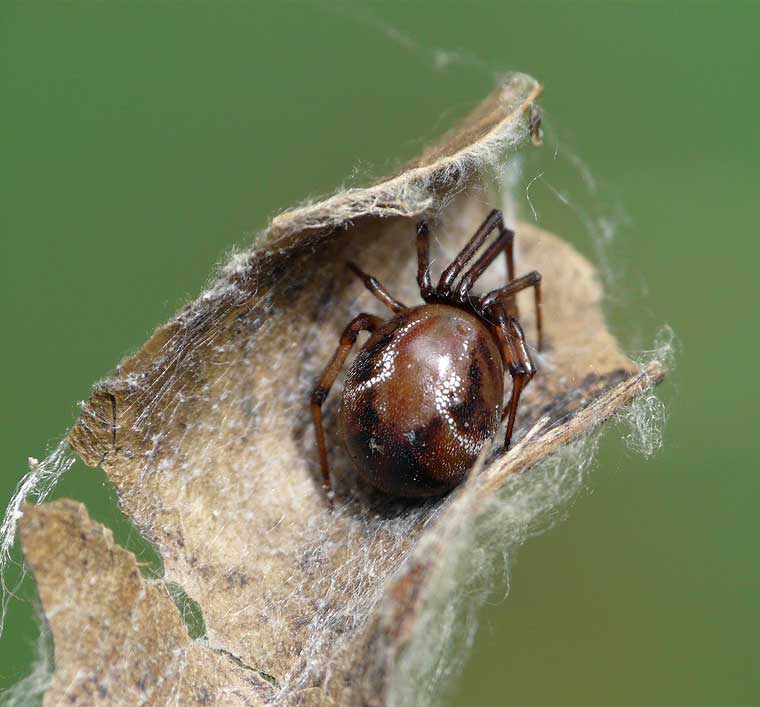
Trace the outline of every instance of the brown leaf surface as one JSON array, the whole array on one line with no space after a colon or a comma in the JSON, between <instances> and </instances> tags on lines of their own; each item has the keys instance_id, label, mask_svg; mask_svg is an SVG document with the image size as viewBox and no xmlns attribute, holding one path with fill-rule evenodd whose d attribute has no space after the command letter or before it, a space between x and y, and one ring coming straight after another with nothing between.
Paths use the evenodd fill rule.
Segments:
<instances>
[{"instance_id":1,"label":"brown leaf surface","mask_svg":"<svg viewBox=\"0 0 760 707\"><path fill-rule=\"evenodd\" d=\"M163 583L146 581L141 576L134 555L114 544L110 530L90 519L81 503L64 499L40 506L26 506L21 527L21 536L27 564L34 573L46 617L55 638L56 673L45 697L45 704L185 704L260 705L272 694L272 686L256 673L235 663L227 656L190 639L185 626Z\"/></svg>"},{"instance_id":2,"label":"brown leaf surface","mask_svg":"<svg viewBox=\"0 0 760 707\"><path fill-rule=\"evenodd\" d=\"M454 131L399 176L365 189L356 189L277 217L252 251L237 256L211 288L150 338L141 351L122 362L115 377L97 384L68 440L86 463L103 467L116 486L123 509L163 555L167 580L178 582L203 610L209 646L191 644L177 623L177 612L155 586L130 576L133 560L71 503L25 512L22 546L41 588L43 607L53 629L57 667L53 696L66 686L84 695L84 675L145 672L144 680L158 681L167 649L148 628L137 627L126 644L104 626L116 625L125 604L167 626L166 645L184 653L183 697L222 688L212 672L217 665L230 689L245 689L248 701L287 704L387 704L398 700L404 652L425 627L425 610L450 588L445 580L465 546L451 539L464 536L462 526L494 513L493 501L515 472L530 468L572 439L586 433L665 375L656 361L643 371L626 358L606 329L600 310L601 290L592 267L566 243L533 227L518 225L517 268L543 272L548 351L537 359L540 371L526 392L517 423L516 445L506 456L494 447L464 485L444 499L410 505L380 497L355 481L333 425L338 395L333 394L326 405L327 436L339 500L334 514L325 509L307 400L316 377L335 347L340 330L358 311L380 311L379 306L344 267L353 258L408 304L419 300L415 288L414 221L423 214L435 219L436 264L447 262L493 204L482 177L499 169L505 154L528 137L528 111L541 88L531 79L517 74ZM70 638L85 626L98 636L98 666ZM115 680L109 699L90 689L86 703L107 703L118 690L135 690L133 673ZM536 337L529 299L520 303L527 336ZM94 581L113 584L109 594L80 589ZM494 266L482 289L504 280L504 273ZM106 540L79 544L81 528ZM274 676L275 687L254 678L258 673ZM48 545L70 546L65 554L44 550ZM69 599L58 597L56 586L64 587Z\"/></svg>"}]
</instances>

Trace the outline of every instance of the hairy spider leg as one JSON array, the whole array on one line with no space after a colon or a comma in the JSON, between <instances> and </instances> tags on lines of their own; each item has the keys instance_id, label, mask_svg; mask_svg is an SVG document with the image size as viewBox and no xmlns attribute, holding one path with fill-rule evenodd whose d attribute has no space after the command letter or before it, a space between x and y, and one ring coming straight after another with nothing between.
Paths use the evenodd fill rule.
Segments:
<instances>
[{"instance_id":1,"label":"hairy spider leg","mask_svg":"<svg viewBox=\"0 0 760 707\"><path fill-rule=\"evenodd\" d=\"M332 358L323 371L316 386L311 395L311 409L320 456L321 469L323 477L323 486L329 501L332 506L330 473L325 442L322 415L322 406L337 376L344 364L358 336L361 331L373 332L385 322L382 318L366 313L361 313L352 320L344 330L341 335L339 344Z\"/></svg>"},{"instance_id":2,"label":"hairy spider leg","mask_svg":"<svg viewBox=\"0 0 760 707\"><path fill-rule=\"evenodd\" d=\"M493 230L498 228L500 235L506 231L502 214L499 210L493 209L473 235L470 240L443 272L437 287L437 294L446 296L450 295L453 283ZM508 271L513 272L511 257L508 252Z\"/></svg>"},{"instance_id":3,"label":"hairy spider leg","mask_svg":"<svg viewBox=\"0 0 760 707\"><path fill-rule=\"evenodd\" d=\"M429 254L430 250L430 230L427 222L422 221L418 223L416 230L417 236L417 254L418 264L417 281L420 291L421 297L427 302L429 297L434 294L429 270L430 260Z\"/></svg>"},{"instance_id":4,"label":"hairy spider leg","mask_svg":"<svg viewBox=\"0 0 760 707\"><path fill-rule=\"evenodd\" d=\"M481 297L479 305L482 311L487 311L495 302L502 302L505 306L507 311L511 313L510 305L514 304L514 296L519 292L530 287L534 287L534 294L536 321L538 341L537 347L539 351L543 350L542 300L541 295L541 274L535 270L525 275L513 280L504 287L492 291Z\"/></svg>"},{"instance_id":5,"label":"hairy spider leg","mask_svg":"<svg viewBox=\"0 0 760 707\"><path fill-rule=\"evenodd\" d=\"M508 422L506 430L504 447L505 451L509 449L519 402L522 392L535 374L536 369L527 350L524 334L517 320L507 315L503 304L498 301L490 306L489 313L495 318L497 336L505 363L512 379L512 392L510 402L503 410L501 419L508 415Z\"/></svg>"},{"instance_id":6,"label":"hairy spider leg","mask_svg":"<svg viewBox=\"0 0 760 707\"><path fill-rule=\"evenodd\" d=\"M363 271L354 263L349 260L348 266L357 277L362 280L365 286L371 293L394 313L398 313L408 308L404 304L394 298L388 291L375 277L368 274Z\"/></svg>"}]
</instances>

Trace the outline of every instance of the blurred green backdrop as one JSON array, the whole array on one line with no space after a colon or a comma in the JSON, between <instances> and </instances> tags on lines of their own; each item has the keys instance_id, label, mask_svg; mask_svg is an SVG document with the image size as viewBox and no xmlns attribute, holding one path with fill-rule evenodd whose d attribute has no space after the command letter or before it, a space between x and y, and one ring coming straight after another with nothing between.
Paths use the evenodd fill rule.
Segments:
<instances>
[{"instance_id":1,"label":"blurred green backdrop","mask_svg":"<svg viewBox=\"0 0 760 707\"><path fill-rule=\"evenodd\" d=\"M758 160L758 5L606 4L485 1L349 3L331 2L6 2L0 6L0 236L3 314L0 502L9 498L30 454L40 458L64 434L93 383L202 287L213 266L233 244L247 244L272 214L296 202L386 172L431 140L492 88L494 74L513 67L535 75L546 85L547 145L539 162L527 164L526 181L544 171L530 191L541 224L568 238L598 261L602 253L579 208L596 220L612 218L620 227L603 253L612 265L610 319L630 351L650 344L660 323L671 323L681 343L676 370L659 392L670 409L665 448L648 462L625 449L618 430L607 434L587 492L572 506L567 520L523 548L514 565L509 599L497 586L461 676L446 696L450 705L756 705L760 703L760 566L758 562L757 369ZM0 688L14 683L30 669L38 633L31 603L12 602L0 650ZM102 473L76 465L54 494L84 498L95 516L116 528L119 541L135 544ZM581 155L598 185L588 190L573 156ZM569 209L552 188L574 195Z\"/></svg>"}]
</instances>

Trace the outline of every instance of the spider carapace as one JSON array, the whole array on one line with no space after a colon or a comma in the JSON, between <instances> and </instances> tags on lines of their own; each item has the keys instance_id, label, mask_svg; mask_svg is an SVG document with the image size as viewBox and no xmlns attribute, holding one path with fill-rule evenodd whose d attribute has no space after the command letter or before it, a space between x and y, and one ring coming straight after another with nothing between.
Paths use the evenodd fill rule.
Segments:
<instances>
[{"instance_id":1,"label":"spider carapace","mask_svg":"<svg viewBox=\"0 0 760 707\"><path fill-rule=\"evenodd\" d=\"M525 288L534 288L539 351L542 347L541 276L536 270L518 278L514 277L513 232L504 226L501 211L493 210L453 261L444 270L434 288L429 271L429 226L423 221L417 225L418 283L424 304L409 308L397 300L375 279L350 262L349 266L371 292L394 313L389 320L367 313L358 314L343 331L337 350L323 372L310 398L325 489L331 500L331 482L322 421L322 406L360 331L371 333L346 375L338 419L341 437L358 473L373 486L389 494L408 498L441 495L459 484L506 416L505 450L509 447L521 393L536 372L517 318L515 295ZM506 255L508 282L502 287L477 297L470 289L502 251ZM512 379L512 392L504 404L504 379L507 371ZM494 230L498 236L475 258Z\"/></svg>"}]
</instances>

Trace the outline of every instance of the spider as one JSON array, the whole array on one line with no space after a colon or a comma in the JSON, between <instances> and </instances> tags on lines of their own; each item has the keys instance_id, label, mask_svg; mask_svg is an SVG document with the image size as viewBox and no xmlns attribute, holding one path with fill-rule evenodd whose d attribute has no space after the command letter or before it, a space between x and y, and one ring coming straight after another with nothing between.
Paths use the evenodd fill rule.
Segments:
<instances>
[{"instance_id":1,"label":"spider","mask_svg":"<svg viewBox=\"0 0 760 707\"><path fill-rule=\"evenodd\" d=\"M504 448L508 450L521 394L536 372L518 318L514 295L527 288L534 287L539 352L543 344L541 309L541 275L536 271L514 278L513 231L505 227L501 211L493 210L450 264L443 271L437 285L433 288L429 269L430 229L424 220L417 225L418 284L424 305L408 307L397 300L378 281L350 261L347 266L363 281L368 290L394 313L389 320L364 312L355 317L343 331L337 349L321 375L311 397L311 409L317 440L325 493L332 504L332 489L322 419L322 406L361 330L371 334L346 374L338 422L343 442L359 474L375 488L398 497L424 497L444 494L460 483L504 418L508 416ZM471 296L472 286L502 251L506 256L508 280L505 286L478 297ZM505 370L512 377L510 402L503 406ZM470 266L474 256L496 229L499 235Z\"/></svg>"}]
</instances>

